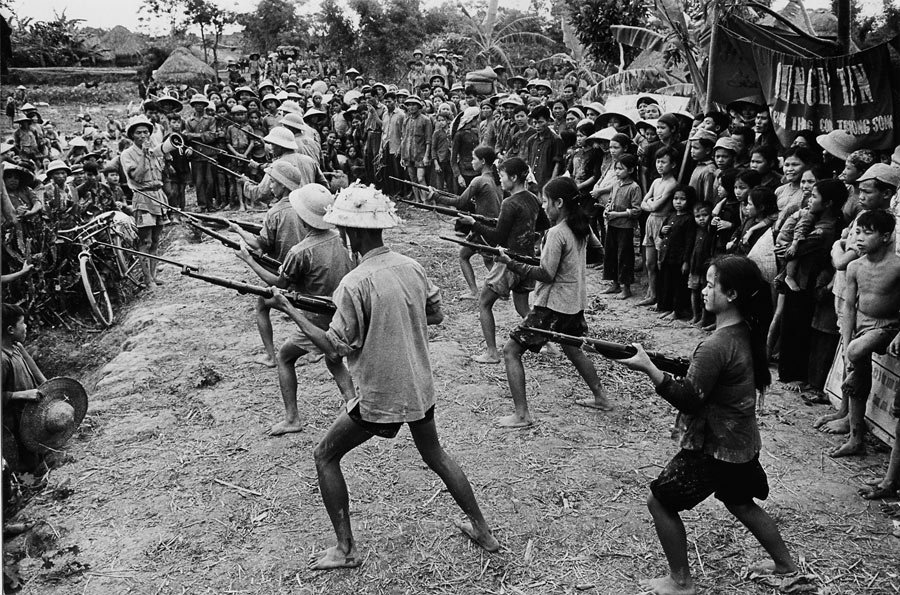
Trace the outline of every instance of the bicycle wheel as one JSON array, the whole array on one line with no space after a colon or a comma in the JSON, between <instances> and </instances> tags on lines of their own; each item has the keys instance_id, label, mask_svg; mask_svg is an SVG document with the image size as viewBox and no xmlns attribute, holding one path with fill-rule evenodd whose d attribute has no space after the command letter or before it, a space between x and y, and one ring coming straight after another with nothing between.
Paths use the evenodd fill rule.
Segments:
<instances>
[{"instance_id":1,"label":"bicycle wheel","mask_svg":"<svg viewBox=\"0 0 900 595\"><path fill-rule=\"evenodd\" d=\"M84 288L94 317L103 327L107 328L112 325L114 318L112 304L103 279L89 253L82 253L79 257L81 277Z\"/></svg>"},{"instance_id":2,"label":"bicycle wheel","mask_svg":"<svg viewBox=\"0 0 900 595\"><path fill-rule=\"evenodd\" d=\"M140 264L138 258L131 254L122 250L114 250L118 273L121 278L129 280L136 286L140 286L142 283L143 275L140 269ZM117 247L125 247L123 238L116 234L111 234L111 243Z\"/></svg>"}]
</instances>

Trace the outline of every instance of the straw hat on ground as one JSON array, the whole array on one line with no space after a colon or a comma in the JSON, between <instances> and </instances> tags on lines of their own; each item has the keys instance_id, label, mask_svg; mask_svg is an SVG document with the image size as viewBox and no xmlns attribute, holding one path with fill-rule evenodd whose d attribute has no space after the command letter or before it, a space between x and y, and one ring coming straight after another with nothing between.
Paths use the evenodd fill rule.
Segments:
<instances>
[{"instance_id":1,"label":"straw hat on ground","mask_svg":"<svg viewBox=\"0 0 900 595\"><path fill-rule=\"evenodd\" d=\"M20 440L27 449L40 453L61 448L71 437L84 418L87 410L88 402L87 395L82 385L74 379L62 377L49 379L37 389L43 395L40 401L27 403L24 407L20 423Z\"/></svg>"}]
</instances>

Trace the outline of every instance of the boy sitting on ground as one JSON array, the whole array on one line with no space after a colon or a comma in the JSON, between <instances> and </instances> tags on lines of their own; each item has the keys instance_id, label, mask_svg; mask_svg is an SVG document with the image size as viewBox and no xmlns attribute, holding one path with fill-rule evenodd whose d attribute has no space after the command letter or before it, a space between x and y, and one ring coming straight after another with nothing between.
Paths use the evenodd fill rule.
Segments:
<instances>
[{"instance_id":1,"label":"boy sitting on ground","mask_svg":"<svg viewBox=\"0 0 900 595\"><path fill-rule=\"evenodd\" d=\"M846 374L841 388L849 402L850 436L847 442L832 452L831 457L858 455L865 452L864 438L866 431L865 417L866 405L872 387L872 354L885 354L889 346L894 346L900 327L900 258L894 253L892 244L895 222L891 214L882 210L872 210L861 213L857 220L856 249L863 256L848 265L844 295L844 315L841 325L841 332Z\"/></svg>"}]
</instances>

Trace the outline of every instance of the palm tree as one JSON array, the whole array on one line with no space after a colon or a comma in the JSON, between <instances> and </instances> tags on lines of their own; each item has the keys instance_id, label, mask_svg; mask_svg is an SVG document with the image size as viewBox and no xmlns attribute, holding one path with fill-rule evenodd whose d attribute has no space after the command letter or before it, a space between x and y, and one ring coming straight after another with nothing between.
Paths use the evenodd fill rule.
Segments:
<instances>
[{"instance_id":1,"label":"palm tree","mask_svg":"<svg viewBox=\"0 0 900 595\"><path fill-rule=\"evenodd\" d=\"M483 57L488 66L492 57L499 58L510 73L514 72L507 51L508 44L515 43L529 42L543 44L555 44L554 40L540 33L523 30L533 17L524 17L516 19L498 29L498 0L488 0L487 8L484 18L480 21L469 13L465 7L460 6L460 10L466 18L464 22L477 49L476 57Z\"/></svg>"}]
</instances>

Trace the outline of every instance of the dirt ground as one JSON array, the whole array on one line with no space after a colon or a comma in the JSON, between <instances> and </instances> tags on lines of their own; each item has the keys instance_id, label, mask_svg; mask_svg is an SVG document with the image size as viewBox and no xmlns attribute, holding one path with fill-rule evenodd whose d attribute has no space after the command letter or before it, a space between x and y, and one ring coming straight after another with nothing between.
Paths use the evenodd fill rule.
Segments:
<instances>
[{"instance_id":1,"label":"dirt ground","mask_svg":"<svg viewBox=\"0 0 900 595\"><path fill-rule=\"evenodd\" d=\"M300 434L270 439L264 433L283 413L275 372L251 362L262 351L253 316L254 299L180 276L176 268L163 266L163 285L143 293L105 334L86 334L73 355L96 362L75 374L87 385L91 400L88 416L46 485L18 515L38 526L5 544L7 559L17 558L23 594L122 593L467 594L639 593L638 579L663 574L665 565L645 504L649 483L677 449L671 438L674 413L645 378L599 357L593 358L617 409L603 414L573 404L590 393L564 356L526 356L527 390L536 425L526 430L498 430L493 420L512 411L503 367L477 365L468 358L483 346L474 304L458 299L464 285L458 270L455 247L436 238L452 226L445 218L406 211L407 224L385 236L393 248L422 262L443 293L446 321L431 330L431 354L438 394L436 418L443 443L467 473L503 548L495 555L486 554L460 535L451 521L463 517L437 477L420 460L405 428L395 440L373 439L344 459L354 530L365 561L360 569L323 573L306 570L308 556L332 543L333 534L318 493L312 450L342 406L338 391L321 361L299 365L300 409L308 427ZM761 421L764 448L760 458L769 475L771 495L766 505L819 594L900 594L900 540L891 536L891 519L855 494L863 481L883 474L887 458L884 447L862 459L835 461L823 454L839 441L810 429L819 412L776 383ZM778 589L745 579L743 568L764 555L756 541L712 498L685 516L692 566L703 594L764 594ZM644 308L596 297L588 317L592 334L625 342L638 341L667 352L688 355L703 333L680 323L662 323ZM243 263L217 242L196 242L181 228L171 227L166 255L225 277L258 282ZM517 321L511 303L497 302L498 337L502 340ZM283 340L291 326L283 316L275 315L275 341ZM589 272L591 296L599 293L599 273Z\"/></svg>"}]
</instances>

